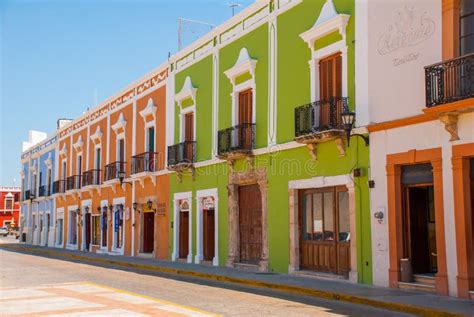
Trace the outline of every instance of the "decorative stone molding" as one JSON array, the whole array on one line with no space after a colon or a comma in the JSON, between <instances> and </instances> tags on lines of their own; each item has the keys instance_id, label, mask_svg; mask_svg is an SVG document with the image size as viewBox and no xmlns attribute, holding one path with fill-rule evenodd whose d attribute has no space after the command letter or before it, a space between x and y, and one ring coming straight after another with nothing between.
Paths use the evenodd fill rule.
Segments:
<instances>
[{"instance_id":1,"label":"decorative stone molding","mask_svg":"<svg viewBox=\"0 0 474 317\"><path fill-rule=\"evenodd\" d=\"M63 143L63 146L59 152L59 156L62 157L66 157L67 155L67 150L66 143Z\"/></svg>"},{"instance_id":2,"label":"decorative stone molding","mask_svg":"<svg viewBox=\"0 0 474 317\"><path fill-rule=\"evenodd\" d=\"M291 274L300 271L300 246L299 221L299 198L298 190L327 187L345 185L348 191L349 199L350 229L350 257L351 269L349 273L349 281L353 283L358 283L357 251L356 238L357 240L356 221L355 188L354 183L350 174L345 175L329 176L323 176L315 177L308 179L296 180L288 182L289 198L289 222L290 244L290 256L289 273Z\"/></svg>"},{"instance_id":3,"label":"decorative stone molding","mask_svg":"<svg viewBox=\"0 0 474 317\"><path fill-rule=\"evenodd\" d=\"M459 137L457 128L458 116L457 114L447 114L439 116L439 120L444 124L445 129L450 135L450 141L455 141L460 139Z\"/></svg>"},{"instance_id":4,"label":"decorative stone molding","mask_svg":"<svg viewBox=\"0 0 474 317\"><path fill-rule=\"evenodd\" d=\"M317 20L311 29L300 34L300 37L308 44L309 48L313 51L315 41L327 35L336 31L342 36L344 41L346 40L346 29L350 16L346 14L339 14L336 10L334 4L332 0L327 0L323 6L320 14Z\"/></svg>"},{"instance_id":5,"label":"decorative stone molding","mask_svg":"<svg viewBox=\"0 0 474 317\"><path fill-rule=\"evenodd\" d=\"M117 135L125 132L125 129L127 121L124 118L123 113L120 113L119 117L115 124L114 123L111 127Z\"/></svg>"},{"instance_id":6,"label":"decorative stone molding","mask_svg":"<svg viewBox=\"0 0 474 317\"><path fill-rule=\"evenodd\" d=\"M180 92L175 95L175 100L178 104L179 107L181 107L183 101L190 98L192 99L194 104L196 103L196 98L197 90L198 89L193 86L191 78L188 75L185 79L183 86Z\"/></svg>"},{"instance_id":7,"label":"decorative stone molding","mask_svg":"<svg viewBox=\"0 0 474 317\"><path fill-rule=\"evenodd\" d=\"M52 157L51 152L50 152L47 159L46 159L44 163L45 163L45 164L48 169L52 168Z\"/></svg>"},{"instance_id":8,"label":"decorative stone molding","mask_svg":"<svg viewBox=\"0 0 474 317\"><path fill-rule=\"evenodd\" d=\"M157 107L155 106L152 98L149 98L146 106L143 110L139 112L140 115L143 119L145 123L150 120L147 119L150 117L154 118L153 119L153 122L156 118L156 115Z\"/></svg>"},{"instance_id":9,"label":"decorative stone molding","mask_svg":"<svg viewBox=\"0 0 474 317\"><path fill-rule=\"evenodd\" d=\"M84 143L82 139L82 136L80 135L77 140L73 145L73 149L74 148L76 152L82 152L82 150Z\"/></svg>"},{"instance_id":10,"label":"decorative stone molding","mask_svg":"<svg viewBox=\"0 0 474 317\"><path fill-rule=\"evenodd\" d=\"M95 145L99 144L101 143L102 133L100 127L101 126L97 126L97 128L94 134L91 135L90 138Z\"/></svg>"},{"instance_id":11,"label":"decorative stone molding","mask_svg":"<svg viewBox=\"0 0 474 317\"><path fill-rule=\"evenodd\" d=\"M267 172L266 169L252 169L236 173L232 172L229 176L229 183L227 187L228 192L229 228L229 239L228 256L226 265L229 267L234 267L240 263L240 250L239 207L239 196L238 192L239 186L255 184L258 184L261 193L262 207L262 252L261 259L258 265L258 271L267 272L269 267L268 264L269 255L268 250L268 225L267 227L268 210L267 206L268 188Z\"/></svg>"},{"instance_id":12,"label":"decorative stone molding","mask_svg":"<svg viewBox=\"0 0 474 317\"><path fill-rule=\"evenodd\" d=\"M257 60L251 58L246 48L242 48L239 54L239 56L234 66L223 73L229 78L233 86L235 83L235 79L239 76L248 73L250 73L253 79L255 76L255 69L257 62Z\"/></svg>"}]
</instances>

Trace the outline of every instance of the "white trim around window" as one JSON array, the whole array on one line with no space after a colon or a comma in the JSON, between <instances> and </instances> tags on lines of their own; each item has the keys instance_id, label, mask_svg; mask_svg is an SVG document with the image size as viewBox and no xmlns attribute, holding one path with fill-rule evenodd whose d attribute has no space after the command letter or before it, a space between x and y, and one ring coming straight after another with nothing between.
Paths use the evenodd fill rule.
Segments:
<instances>
[{"instance_id":1,"label":"white trim around window","mask_svg":"<svg viewBox=\"0 0 474 317\"><path fill-rule=\"evenodd\" d=\"M195 258L194 262L198 264L202 262L204 257L203 246L204 237L203 206L203 200L206 198L212 197L214 201L214 256L212 260L212 266L219 266L218 243L219 239L218 238L218 192L217 188L211 188L213 189L199 190L196 193L196 199L197 205L196 222L197 226L196 231L196 249L197 249Z\"/></svg>"},{"instance_id":2,"label":"white trim around window","mask_svg":"<svg viewBox=\"0 0 474 317\"><path fill-rule=\"evenodd\" d=\"M192 228L192 195L192 191L189 192L175 193L173 203L174 213L173 223L174 221L173 230L173 244L172 261L176 261L179 257L179 233L180 227L179 220L180 206L179 201L183 200L187 200L189 207L189 222L188 220L189 225L188 230L189 230L188 234L189 238L188 243L188 249L189 251L187 257L187 262L192 264L192 243L193 239Z\"/></svg>"},{"instance_id":3,"label":"white trim around window","mask_svg":"<svg viewBox=\"0 0 474 317\"><path fill-rule=\"evenodd\" d=\"M180 142L184 142L185 140L185 116L190 113L193 113L193 139L195 142L196 138L196 107L194 103L192 106L189 106L180 110L180 139L179 137Z\"/></svg>"},{"instance_id":4,"label":"white trim around window","mask_svg":"<svg viewBox=\"0 0 474 317\"><path fill-rule=\"evenodd\" d=\"M79 207L76 205L71 205L73 206L68 206L67 211L68 209L67 234L67 243L66 247L67 249L76 250L78 249L78 227L79 225L77 217L76 211ZM71 233L72 233L71 228L71 213L75 215L73 216L76 217L76 223L75 221L76 227L76 241L75 243L71 243L72 236Z\"/></svg>"},{"instance_id":5,"label":"white trim around window","mask_svg":"<svg viewBox=\"0 0 474 317\"><path fill-rule=\"evenodd\" d=\"M341 53L342 65L342 88L341 97L346 97L348 93L348 69L347 52L348 48L344 39L339 41L320 49L312 52L312 57L309 61L310 73L310 81L311 101L314 102L320 100L319 82L320 74L319 70L319 66L320 60L335 54Z\"/></svg>"}]
</instances>

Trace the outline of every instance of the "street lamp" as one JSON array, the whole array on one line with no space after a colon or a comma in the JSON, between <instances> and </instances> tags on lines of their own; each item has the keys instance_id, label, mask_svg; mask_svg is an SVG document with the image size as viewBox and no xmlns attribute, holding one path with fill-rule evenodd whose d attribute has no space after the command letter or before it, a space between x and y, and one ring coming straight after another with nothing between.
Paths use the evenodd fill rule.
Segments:
<instances>
[{"instance_id":1,"label":"street lamp","mask_svg":"<svg viewBox=\"0 0 474 317\"><path fill-rule=\"evenodd\" d=\"M129 182L124 181L125 177L125 171L121 170L118 172L118 176L120 183L120 185L126 184L133 185L131 184L133 183Z\"/></svg>"},{"instance_id":2,"label":"street lamp","mask_svg":"<svg viewBox=\"0 0 474 317\"><path fill-rule=\"evenodd\" d=\"M132 205L133 210L135 211L139 210L138 211L140 214L140 210L138 208L138 203L136 202L135 201Z\"/></svg>"},{"instance_id":3,"label":"street lamp","mask_svg":"<svg viewBox=\"0 0 474 317\"><path fill-rule=\"evenodd\" d=\"M153 203L151 199L148 199L147 204L148 211L149 210L153 210L156 214L156 209L152 209Z\"/></svg>"},{"instance_id":4,"label":"street lamp","mask_svg":"<svg viewBox=\"0 0 474 317\"><path fill-rule=\"evenodd\" d=\"M364 139L366 147L367 146L369 145L369 137L361 134L352 134L351 136L351 132L353 128L355 120L355 116L356 116L355 112L348 111L344 111L341 115L341 119L346 133L348 148L350 145L350 137L353 136L358 136Z\"/></svg>"}]
</instances>

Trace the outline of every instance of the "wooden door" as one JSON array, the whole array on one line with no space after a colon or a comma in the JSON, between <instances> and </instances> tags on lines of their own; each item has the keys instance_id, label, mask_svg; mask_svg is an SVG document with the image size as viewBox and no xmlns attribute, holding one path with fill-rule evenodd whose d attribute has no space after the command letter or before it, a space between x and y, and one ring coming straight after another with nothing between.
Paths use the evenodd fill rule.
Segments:
<instances>
[{"instance_id":1,"label":"wooden door","mask_svg":"<svg viewBox=\"0 0 474 317\"><path fill-rule=\"evenodd\" d=\"M204 229L203 244L203 252L204 260L208 261L212 261L214 257L215 232L214 215L214 209L208 210L203 210L203 225Z\"/></svg>"},{"instance_id":2,"label":"wooden door","mask_svg":"<svg viewBox=\"0 0 474 317\"><path fill-rule=\"evenodd\" d=\"M187 256L189 252L189 212L187 211L182 211L180 212L179 227L179 257L182 258L187 258Z\"/></svg>"},{"instance_id":3,"label":"wooden door","mask_svg":"<svg viewBox=\"0 0 474 317\"><path fill-rule=\"evenodd\" d=\"M184 153L183 158L188 162L192 162L193 156L193 150L194 132L194 114L195 113L191 112L185 115L185 123L184 134L185 140Z\"/></svg>"},{"instance_id":4,"label":"wooden door","mask_svg":"<svg viewBox=\"0 0 474 317\"><path fill-rule=\"evenodd\" d=\"M252 89L250 89L239 93L238 123L238 127L236 133L237 138L238 138L237 142L238 146L244 149L250 149L252 142L252 130L251 125L253 122L253 115L252 106L253 100Z\"/></svg>"},{"instance_id":5,"label":"wooden door","mask_svg":"<svg viewBox=\"0 0 474 317\"><path fill-rule=\"evenodd\" d=\"M350 224L348 194L345 187L331 187L327 188L306 190L300 192L300 202L301 200L299 221L300 233L300 268L343 275L347 275L350 270Z\"/></svg>"},{"instance_id":6,"label":"wooden door","mask_svg":"<svg viewBox=\"0 0 474 317\"><path fill-rule=\"evenodd\" d=\"M320 121L319 126L324 127L333 124L340 123L340 117L342 113L342 102L335 99L333 112L333 122L331 122L331 104L329 101L335 97L342 97L342 58L340 53L337 53L320 61L319 69L320 79L319 84L320 98L321 102L320 111Z\"/></svg>"},{"instance_id":7,"label":"wooden door","mask_svg":"<svg viewBox=\"0 0 474 317\"><path fill-rule=\"evenodd\" d=\"M102 234L102 246L105 247L107 246L107 233L108 225L107 214L108 213L104 212L102 214Z\"/></svg>"},{"instance_id":8,"label":"wooden door","mask_svg":"<svg viewBox=\"0 0 474 317\"><path fill-rule=\"evenodd\" d=\"M256 264L261 260L262 252L262 215L261 194L258 184L242 186L239 187L239 219L240 241L240 262Z\"/></svg>"},{"instance_id":9,"label":"wooden door","mask_svg":"<svg viewBox=\"0 0 474 317\"><path fill-rule=\"evenodd\" d=\"M144 212L143 217L144 226L143 231L143 252L146 253L152 253L154 250L154 213L152 212Z\"/></svg>"},{"instance_id":10,"label":"wooden door","mask_svg":"<svg viewBox=\"0 0 474 317\"><path fill-rule=\"evenodd\" d=\"M402 219L403 219L404 245L404 257L412 259L412 265L413 273L437 273L437 261L436 238L434 208L434 191L432 185L417 184L404 187L404 207Z\"/></svg>"},{"instance_id":11,"label":"wooden door","mask_svg":"<svg viewBox=\"0 0 474 317\"><path fill-rule=\"evenodd\" d=\"M88 250L89 250L91 241L91 215L92 214L88 213L84 215L86 216L85 217L84 221L85 225L85 249Z\"/></svg>"}]
</instances>

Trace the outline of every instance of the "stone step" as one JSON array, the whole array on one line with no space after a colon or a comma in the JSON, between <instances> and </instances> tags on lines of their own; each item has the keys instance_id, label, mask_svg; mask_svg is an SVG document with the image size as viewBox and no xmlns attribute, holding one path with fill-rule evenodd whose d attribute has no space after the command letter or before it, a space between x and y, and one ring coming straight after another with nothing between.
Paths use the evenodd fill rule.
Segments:
<instances>
[{"instance_id":1,"label":"stone step","mask_svg":"<svg viewBox=\"0 0 474 317\"><path fill-rule=\"evenodd\" d=\"M435 285L436 283L435 276L433 275L418 274L414 274L413 276L414 280L414 283L431 285Z\"/></svg>"},{"instance_id":2,"label":"stone step","mask_svg":"<svg viewBox=\"0 0 474 317\"><path fill-rule=\"evenodd\" d=\"M413 283L399 282L398 284L400 289L412 290L419 291L434 293L436 292L435 286L434 285L418 283Z\"/></svg>"},{"instance_id":3,"label":"stone step","mask_svg":"<svg viewBox=\"0 0 474 317\"><path fill-rule=\"evenodd\" d=\"M234 267L241 270L248 272L258 272L259 270L259 269L258 265L245 263L234 263Z\"/></svg>"},{"instance_id":4,"label":"stone step","mask_svg":"<svg viewBox=\"0 0 474 317\"><path fill-rule=\"evenodd\" d=\"M471 301L472 300L474 300L474 291L469 291Z\"/></svg>"}]
</instances>

